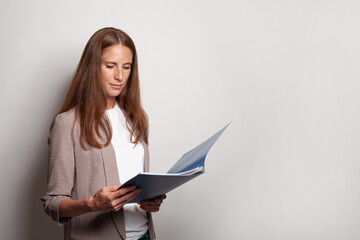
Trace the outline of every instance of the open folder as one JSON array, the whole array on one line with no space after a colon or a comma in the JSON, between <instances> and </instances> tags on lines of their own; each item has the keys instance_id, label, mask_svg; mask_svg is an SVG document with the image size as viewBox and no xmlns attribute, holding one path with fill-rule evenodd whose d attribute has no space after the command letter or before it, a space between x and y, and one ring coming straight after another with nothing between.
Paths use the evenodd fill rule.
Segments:
<instances>
[{"instance_id":1,"label":"open folder","mask_svg":"<svg viewBox=\"0 0 360 240\"><path fill-rule=\"evenodd\" d=\"M208 139L193 149L183 155L180 159L166 174L152 173L146 172L140 173L123 184L119 189L133 185L143 190L136 197L128 203L135 203L155 198L164 194L165 194L183 184L200 175L205 172L204 163L206 156L211 148L228 126L230 123L225 126L225 127Z\"/></svg>"}]
</instances>

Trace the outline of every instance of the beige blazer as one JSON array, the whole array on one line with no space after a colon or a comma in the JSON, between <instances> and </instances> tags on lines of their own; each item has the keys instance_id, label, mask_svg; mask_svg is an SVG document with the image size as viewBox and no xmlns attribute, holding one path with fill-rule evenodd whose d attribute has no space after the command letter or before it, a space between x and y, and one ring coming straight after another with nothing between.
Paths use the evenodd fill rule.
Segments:
<instances>
[{"instance_id":1,"label":"beige blazer","mask_svg":"<svg viewBox=\"0 0 360 240\"><path fill-rule=\"evenodd\" d=\"M82 239L87 240L107 240L126 239L126 235L123 209L116 212L103 212L89 213L70 218L63 218L59 217L59 205L62 200L67 199L73 199L75 200L88 198L100 189L106 186L111 186L120 183L114 149L110 143L107 147L99 149L88 147L88 150L84 150L80 144L80 127L78 122L75 122L74 129L72 138L72 131L75 115L75 110L70 111L60 114L55 118L55 123L49 137L49 149L48 168L47 187L45 195L41 198L44 204L44 209L46 213L60 225L64 227L64 240L78 240ZM149 153L148 146L143 142L141 142L144 148L144 171L149 171ZM154 228L152 218L150 213L148 213L148 223L150 239L155 239Z\"/></svg>"}]
</instances>

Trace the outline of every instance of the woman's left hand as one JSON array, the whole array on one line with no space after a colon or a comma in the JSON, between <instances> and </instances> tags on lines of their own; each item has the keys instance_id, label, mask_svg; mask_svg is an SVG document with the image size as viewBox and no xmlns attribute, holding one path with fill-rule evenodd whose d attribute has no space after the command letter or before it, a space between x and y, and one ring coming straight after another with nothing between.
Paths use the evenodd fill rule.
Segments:
<instances>
[{"instance_id":1,"label":"woman's left hand","mask_svg":"<svg viewBox=\"0 0 360 240\"><path fill-rule=\"evenodd\" d=\"M161 205L163 201L166 197L165 193L164 195L161 196L153 199L152 200L148 200L141 202L137 203L140 205L140 208L146 211L151 212L155 212L159 211Z\"/></svg>"}]
</instances>

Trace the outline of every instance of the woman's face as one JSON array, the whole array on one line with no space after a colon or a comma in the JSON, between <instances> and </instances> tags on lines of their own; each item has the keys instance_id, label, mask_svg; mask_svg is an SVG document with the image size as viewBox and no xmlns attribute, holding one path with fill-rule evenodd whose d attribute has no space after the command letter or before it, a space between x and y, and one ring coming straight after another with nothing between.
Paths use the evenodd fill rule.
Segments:
<instances>
[{"instance_id":1,"label":"woman's face","mask_svg":"<svg viewBox=\"0 0 360 240\"><path fill-rule=\"evenodd\" d=\"M103 50L101 58L101 79L105 87L107 98L107 109L110 109L114 107L116 102L115 97L119 96L122 90L126 85L131 72L132 61L133 55L131 51L128 47L117 44L106 48Z\"/></svg>"}]
</instances>

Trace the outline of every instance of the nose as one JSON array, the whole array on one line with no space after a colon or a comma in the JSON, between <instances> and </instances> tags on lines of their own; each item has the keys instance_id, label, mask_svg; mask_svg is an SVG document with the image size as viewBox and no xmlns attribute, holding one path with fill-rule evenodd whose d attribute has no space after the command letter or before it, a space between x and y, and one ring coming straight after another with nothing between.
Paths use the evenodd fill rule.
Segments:
<instances>
[{"instance_id":1,"label":"nose","mask_svg":"<svg viewBox=\"0 0 360 240\"><path fill-rule=\"evenodd\" d=\"M115 70L114 78L119 81L122 81L123 79L123 72L121 68L117 68L116 72Z\"/></svg>"}]
</instances>

